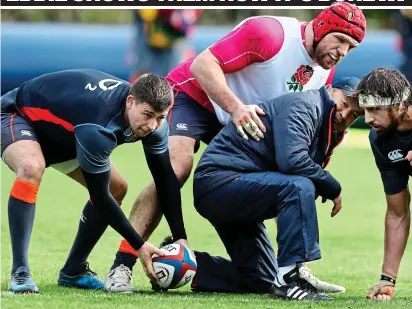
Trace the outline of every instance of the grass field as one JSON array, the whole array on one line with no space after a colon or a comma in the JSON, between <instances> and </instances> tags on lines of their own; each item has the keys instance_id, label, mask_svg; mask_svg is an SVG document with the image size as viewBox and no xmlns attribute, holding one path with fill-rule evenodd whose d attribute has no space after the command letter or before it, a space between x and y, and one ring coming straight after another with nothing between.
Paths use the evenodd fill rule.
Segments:
<instances>
[{"instance_id":1,"label":"grass field","mask_svg":"<svg viewBox=\"0 0 412 309\"><path fill-rule=\"evenodd\" d=\"M345 285L347 293L335 295L335 302L321 304L275 301L266 296L246 295L194 294L187 287L163 294L152 293L139 263L135 268L133 281L139 292L132 295L118 295L59 288L56 283L57 275L65 260L75 235L81 211L88 197L86 190L51 168L46 171L38 197L36 215L30 250L30 263L33 276L41 291L41 295L12 295L7 292L11 263L11 250L7 219L7 208L8 194L15 176L2 163L1 208L1 270L2 308L226 308L394 308L412 308L412 243L406 250L399 274L395 301L388 304L365 300L367 288L379 279L383 250L383 223L386 204L379 175L369 148L364 146L367 139L364 132L351 131L347 142L334 154L329 169L343 186L343 209L337 217L330 219L331 202L318 205L322 260L311 264L312 271L322 279ZM112 158L120 172L129 181L129 190L122 207L128 215L135 197L152 178L146 166L140 143L116 148ZM192 188L190 180L183 190L183 205L187 231L192 248L225 256L225 251L212 227L196 213L192 204ZM111 265L121 237L110 228L96 247L89 260L92 269L103 278ZM150 241L156 245L168 231L167 225L163 222ZM266 223L274 240L276 235L275 226L271 221Z\"/></svg>"}]
</instances>

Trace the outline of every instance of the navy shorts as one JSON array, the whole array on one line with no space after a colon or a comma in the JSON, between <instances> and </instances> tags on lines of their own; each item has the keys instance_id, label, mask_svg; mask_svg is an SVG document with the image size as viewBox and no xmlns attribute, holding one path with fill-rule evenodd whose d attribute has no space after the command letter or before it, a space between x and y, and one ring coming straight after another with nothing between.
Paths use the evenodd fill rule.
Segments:
<instances>
[{"instance_id":1,"label":"navy shorts","mask_svg":"<svg viewBox=\"0 0 412 309\"><path fill-rule=\"evenodd\" d=\"M201 141L207 144L219 133L223 126L218 120L215 114L211 112L202 106L184 92L175 92L176 98L175 96L174 104L168 116L169 130L169 136L184 136L192 138L196 140L195 151L196 153L198 151Z\"/></svg>"},{"instance_id":2,"label":"navy shorts","mask_svg":"<svg viewBox=\"0 0 412 309\"><path fill-rule=\"evenodd\" d=\"M25 140L30 140L38 142L38 138L30 122L23 117L19 115L17 111L15 111L10 106L6 109L1 111L1 155L3 158L3 153L6 148L13 143L18 141Z\"/></svg>"},{"instance_id":3,"label":"navy shorts","mask_svg":"<svg viewBox=\"0 0 412 309\"><path fill-rule=\"evenodd\" d=\"M53 147L53 145L47 146L48 144L42 141L41 137L37 134L31 123L23 117L19 115L18 111L12 106L10 106L1 111L1 157L3 160L3 153L7 147L15 142L23 140L30 140L38 142L41 146L42 152L46 162L46 166L50 166L64 174L68 174L79 167L79 162L75 159L67 158L63 160L58 159L68 157L64 149L63 148L60 152L58 147Z\"/></svg>"}]
</instances>

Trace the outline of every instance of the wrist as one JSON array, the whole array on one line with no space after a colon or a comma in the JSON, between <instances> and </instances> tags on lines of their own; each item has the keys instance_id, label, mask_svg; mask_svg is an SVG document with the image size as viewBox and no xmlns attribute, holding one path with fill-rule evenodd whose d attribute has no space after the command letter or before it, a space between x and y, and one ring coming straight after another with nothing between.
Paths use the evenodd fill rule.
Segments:
<instances>
[{"instance_id":1,"label":"wrist","mask_svg":"<svg viewBox=\"0 0 412 309\"><path fill-rule=\"evenodd\" d=\"M231 115L232 115L240 108L244 106L244 104L239 101L232 101L231 103L227 104L227 112Z\"/></svg>"},{"instance_id":2,"label":"wrist","mask_svg":"<svg viewBox=\"0 0 412 309\"><path fill-rule=\"evenodd\" d=\"M389 275L385 273L382 273L380 279L380 281L384 281L385 283L388 282L392 284L394 287L396 283L396 277Z\"/></svg>"},{"instance_id":3,"label":"wrist","mask_svg":"<svg viewBox=\"0 0 412 309\"><path fill-rule=\"evenodd\" d=\"M137 252L143 248L148 243L145 241L143 241L140 245L133 249L137 250L135 251Z\"/></svg>"}]
</instances>

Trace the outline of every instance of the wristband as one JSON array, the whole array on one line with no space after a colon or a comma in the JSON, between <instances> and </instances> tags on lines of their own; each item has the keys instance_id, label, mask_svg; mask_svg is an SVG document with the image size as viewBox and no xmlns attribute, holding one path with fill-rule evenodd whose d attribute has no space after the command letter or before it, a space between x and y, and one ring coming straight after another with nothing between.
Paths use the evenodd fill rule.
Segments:
<instances>
[{"instance_id":1,"label":"wristband","mask_svg":"<svg viewBox=\"0 0 412 309\"><path fill-rule=\"evenodd\" d=\"M394 286L396 283L396 279L395 279L383 274L381 274L381 276L380 280L383 281L387 281L393 284Z\"/></svg>"}]
</instances>

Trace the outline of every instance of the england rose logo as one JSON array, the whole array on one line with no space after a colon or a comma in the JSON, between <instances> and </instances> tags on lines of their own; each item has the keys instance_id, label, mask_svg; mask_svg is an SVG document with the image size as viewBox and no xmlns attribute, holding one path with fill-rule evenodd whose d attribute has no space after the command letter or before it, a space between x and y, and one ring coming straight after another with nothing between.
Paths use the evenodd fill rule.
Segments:
<instances>
[{"instance_id":1,"label":"england rose logo","mask_svg":"<svg viewBox=\"0 0 412 309\"><path fill-rule=\"evenodd\" d=\"M297 90L302 91L304 85L308 83L314 72L313 68L311 66L307 65L301 65L291 78L291 81L287 82L289 90L292 90L296 92Z\"/></svg>"}]
</instances>

